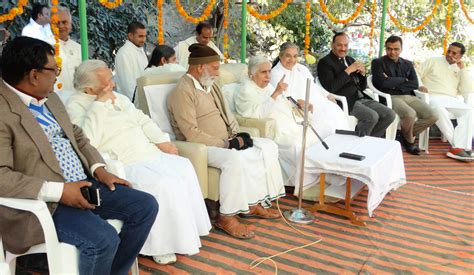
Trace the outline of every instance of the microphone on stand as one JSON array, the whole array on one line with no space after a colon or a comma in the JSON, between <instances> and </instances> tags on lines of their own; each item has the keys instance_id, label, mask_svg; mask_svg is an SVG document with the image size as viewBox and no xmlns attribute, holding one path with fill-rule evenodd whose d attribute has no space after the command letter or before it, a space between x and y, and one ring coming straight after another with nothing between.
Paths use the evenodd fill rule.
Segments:
<instances>
[{"instance_id":1,"label":"microphone on stand","mask_svg":"<svg viewBox=\"0 0 474 275\"><path fill-rule=\"evenodd\" d=\"M303 116L303 115L302 111L304 110L302 106L293 98L291 96L287 96L286 99L288 100L296 106L299 114ZM324 148L328 150L329 148L327 144L324 141L319 135L311 124L310 122L309 125L308 125L320 141Z\"/></svg>"}]
</instances>

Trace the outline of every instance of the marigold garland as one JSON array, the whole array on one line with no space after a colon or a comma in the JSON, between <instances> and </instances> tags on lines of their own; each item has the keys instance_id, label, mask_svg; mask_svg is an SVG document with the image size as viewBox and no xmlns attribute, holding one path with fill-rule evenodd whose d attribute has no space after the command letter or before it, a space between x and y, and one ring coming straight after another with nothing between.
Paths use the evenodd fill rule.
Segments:
<instances>
[{"instance_id":1,"label":"marigold garland","mask_svg":"<svg viewBox=\"0 0 474 275\"><path fill-rule=\"evenodd\" d=\"M54 50L55 48L55 60L57 64L58 69L61 71L62 65L62 59L60 56L60 50L59 33L59 29L57 25L59 21L59 18L57 14L58 12L58 4L59 6L58 0L52 0L52 4L51 13L52 14L51 19L51 29L55 39ZM62 83L58 83L57 85L58 89L62 89Z\"/></svg>"},{"instance_id":2,"label":"marigold garland","mask_svg":"<svg viewBox=\"0 0 474 275\"><path fill-rule=\"evenodd\" d=\"M352 21L357 17L358 17L361 12L366 0L360 0L360 2L356 9L356 11L346 19L338 19L336 18L329 12L327 7L323 0L319 0L319 4L320 4L322 10L333 23L339 23L346 24Z\"/></svg>"},{"instance_id":3,"label":"marigold garland","mask_svg":"<svg viewBox=\"0 0 474 275\"><path fill-rule=\"evenodd\" d=\"M443 48L445 56L448 48L449 36L452 24L451 15L452 15L451 13L453 2L453 0L448 0L448 3L446 17L446 32L445 37L443 43Z\"/></svg>"},{"instance_id":4,"label":"marigold garland","mask_svg":"<svg viewBox=\"0 0 474 275\"><path fill-rule=\"evenodd\" d=\"M371 7L371 14L370 31L369 38L370 42L369 53L369 59L370 59L373 53L373 40L375 25L375 15L377 4L377 0L373 0Z\"/></svg>"},{"instance_id":5,"label":"marigold garland","mask_svg":"<svg viewBox=\"0 0 474 275\"><path fill-rule=\"evenodd\" d=\"M186 21L197 24L198 23L207 19L211 13L216 1L217 0L210 0L209 4L208 5L203 12L203 14L199 17L193 17L187 14L180 2L180 0L176 0L176 4L177 10L180 14L180 15L184 17Z\"/></svg>"},{"instance_id":6,"label":"marigold garland","mask_svg":"<svg viewBox=\"0 0 474 275\"><path fill-rule=\"evenodd\" d=\"M391 13L390 9L388 8L387 7L387 11L392 22L400 29L404 32L417 32L424 28L432 19L436 13L441 2L441 0L436 0L436 2L429 16L425 18L423 22L418 26L413 28L408 28L402 25L401 24Z\"/></svg>"},{"instance_id":7,"label":"marigold garland","mask_svg":"<svg viewBox=\"0 0 474 275\"><path fill-rule=\"evenodd\" d=\"M256 11L251 5L247 4L247 9L250 14L255 17L261 20L268 20L273 18L280 14L292 1L293 0L285 0L278 9L274 11L267 14L261 14Z\"/></svg>"},{"instance_id":8,"label":"marigold garland","mask_svg":"<svg viewBox=\"0 0 474 275\"><path fill-rule=\"evenodd\" d=\"M305 37L304 41L305 43L304 54L305 56L308 55L309 51L310 43L310 31L311 13L311 5L310 1L306 1L305 6L306 15L305 16Z\"/></svg>"},{"instance_id":9,"label":"marigold garland","mask_svg":"<svg viewBox=\"0 0 474 275\"><path fill-rule=\"evenodd\" d=\"M159 45L163 45L164 43L164 39L163 20L163 0L157 0L157 18L158 36L158 43Z\"/></svg>"},{"instance_id":10,"label":"marigold garland","mask_svg":"<svg viewBox=\"0 0 474 275\"><path fill-rule=\"evenodd\" d=\"M123 4L123 0L115 0L112 2L111 2L108 0L99 0L99 3L105 7L109 9L113 9L117 7L122 5Z\"/></svg>"},{"instance_id":11,"label":"marigold garland","mask_svg":"<svg viewBox=\"0 0 474 275\"><path fill-rule=\"evenodd\" d=\"M228 16L229 4L228 0L225 0L223 1L224 5L224 16L223 25L224 33L223 37L224 61L226 63L228 63L229 53L228 55L229 42L227 30L228 26Z\"/></svg>"},{"instance_id":12,"label":"marigold garland","mask_svg":"<svg viewBox=\"0 0 474 275\"><path fill-rule=\"evenodd\" d=\"M28 0L19 0L17 6L17 7L10 9L11 10L7 13L0 15L0 23L2 23L6 21L10 21L14 19L17 15L19 15L23 14L24 10L24 5L25 7L28 3Z\"/></svg>"},{"instance_id":13,"label":"marigold garland","mask_svg":"<svg viewBox=\"0 0 474 275\"><path fill-rule=\"evenodd\" d=\"M471 17L470 19L469 13L463 1L464 0L460 0L460 5L462 10L465 15L465 16L471 24L474 24L474 21Z\"/></svg>"}]
</instances>

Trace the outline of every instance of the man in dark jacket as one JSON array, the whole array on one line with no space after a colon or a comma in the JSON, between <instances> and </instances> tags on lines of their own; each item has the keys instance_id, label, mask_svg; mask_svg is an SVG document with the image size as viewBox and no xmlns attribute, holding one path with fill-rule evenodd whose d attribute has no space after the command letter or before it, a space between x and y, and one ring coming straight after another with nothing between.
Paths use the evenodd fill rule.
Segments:
<instances>
[{"instance_id":1,"label":"man in dark jacket","mask_svg":"<svg viewBox=\"0 0 474 275\"><path fill-rule=\"evenodd\" d=\"M367 88L367 82L364 64L347 55L349 41L348 36L344 33L336 33L333 38L332 47L332 51L318 62L318 77L323 87L331 93L346 97L349 107L350 114L359 119L355 129L365 135L380 137L384 136L387 127L392 123L395 118L395 113L389 108L378 102L371 99L361 92Z\"/></svg>"},{"instance_id":2,"label":"man in dark jacket","mask_svg":"<svg viewBox=\"0 0 474 275\"><path fill-rule=\"evenodd\" d=\"M386 55L372 61L373 84L379 90L385 93L392 95L393 110L399 115L400 119L401 132L400 141L407 151L412 154L418 155L420 151L418 147L415 143L416 136L435 123L438 118L430 106L420 99L416 97L414 91L419 86L417 76L413 66L412 62L399 57L402 50L402 39L397 36L390 36L385 43Z\"/></svg>"}]
</instances>

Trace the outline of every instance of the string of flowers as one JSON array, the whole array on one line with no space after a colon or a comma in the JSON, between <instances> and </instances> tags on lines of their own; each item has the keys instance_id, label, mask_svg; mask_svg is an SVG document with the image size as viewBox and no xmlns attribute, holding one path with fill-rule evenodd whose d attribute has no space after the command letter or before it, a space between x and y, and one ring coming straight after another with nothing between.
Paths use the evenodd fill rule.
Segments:
<instances>
[{"instance_id":1,"label":"string of flowers","mask_svg":"<svg viewBox=\"0 0 474 275\"><path fill-rule=\"evenodd\" d=\"M159 45L163 45L164 43L164 39L163 20L163 0L157 0L157 15L158 39L158 43Z\"/></svg>"},{"instance_id":2,"label":"string of flowers","mask_svg":"<svg viewBox=\"0 0 474 275\"><path fill-rule=\"evenodd\" d=\"M452 22L451 18L452 14L451 13L453 2L453 0L448 0L448 3L446 17L446 32L445 37L443 42L443 46L444 54L446 54L448 46L449 38L449 34L451 30Z\"/></svg>"},{"instance_id":3,"label":"string of flowers","mask_svg":"<svg viewBox=\"0 0 474 275\"><path fill-rule=\"evenodd\" d=\"M268 20L273 18L280 14L292 1L293 0L285 0L278 9L267 14L261 14L254 9L251 5L247 4L247 9L250 14L255 17L261 20Z\"/></svg>"},{"instance_id":4,"label":"string of flowers","mask_svg":"<svg viewBox=\"0 0 474 275\"><path fill-rule=\"evenodd\" d=\"M306 1L305 6L306 15L305 16L305 37L304 41L305 43L304 54L305 56L308 55L309 51L310 43L310 31L311 13L311 5L310 1Z\"/></svg>"},{"instance_id":5,"label":"string of flowers","mask_svg":"<svg viewBox=\"0 0 474 275\"><path fill-rule=\"evenodd\" d=\"M58 0L52 0L52 4L51 13L52 14L51 19L51 28L52 32L54 35L55 42L54 46L55 52L55 60L57 64L59 70L61 70L62 64L62 60L60 56L60 50L59 33L59 29L57 25L59 21L59 18L57 14L58 12L58 4L59 6ZM58 89L62 89L62 83L58 83L57 85Z\"/></svg>"},{"instance_id":6,"label":"string of flowers","mask_svg":"<svg viewBox=\"0 0 474 275\"><path fill-rule=\"evenodd\" d=\"M400 29L404 32L417 32L425 27L432 19L436 13L441 2L441 0L436 0L436 2L432 9L432 10L429 16L425 18L423 22L419 25L416 27L412 28L408 28L402 25L401 24L391 13L391 12L389 8L387 8L387 11L392 22Z\"/></svg>"},{"instance_id":7,"label":"string of flowers","mask_svg":"<svg viewBox=\"0 0 474 275\"><path fill-rule=\"evenodd\" d=\"M115 0L112 2L111 2L108 0L99 0L99 3L105 7L109 9L113 9L117 7L122 5L123 4L123 0Z\"/></svg>"},{"instance_id":8,"label":"string of flowers","mask_svg":"<svg viewBox=\"0 0 474 275\"><path fill-rule=\"evenodd\" d=\"M370 31L369 38L370 42L369 53L369 60L372 56L373 52L373 40L375 25L375 14L377 6L377 0L373 0L371 7L371 14Z\"/></svg>"},{"instance_id":9,"label":"string of flowers","mask_svg":"<svg viewBox=\"0 0 474 275\"><path fill-rule=\"evenodd\" d=\"M208 5L203 12L203 14L199 17L194 17L187 14L180 2L180 0L176 0L176 4L177 10L180 14L182 16L183 16L186 21L196 24L207 19L211 13L213 8L216 1L217 0L210 0L210 1Z\"/></svg>"},{"instance_id":10,"label":"string of flowers","mask_svg":"<svg viewBox=\"0 0 474 275\"><path fill-rule=\"evenodd\" d=\"M224 16L223 25L224 33L223 37L224 61L226 63L228 63L229 54L228 53L229 43L228 45L229 40L227 31L228 25L228 16L229 4L228 0L225 0L223 1L224 5Z\"/></svg>"},{"instance_id":11,"label":"string of flowers","mask_svg":"<svg viewBox=\"0 0 474 275\"><path fill-rule=\"evenodd\" d=\"M460 0L460 5L463 12L468 20L471 24L474 24L474 21L471 17L470 19L469 13L463 1L464 0Z\"/></svg>"},{"instance_id":12,"label":"string of flowers","mask_svg":"<svg viewBox=\"0 0 474 275\"><path fill-rule=\"evenodd\" d=\"M345 19L340 19L336 18L329 12L327 7L323 0L319 0L319 4L320 4L322 10L332 22L337 24L338 23L346 24L352 21L357 17L358 17L361 12L366 0L361 0L357 7L355 12L347 18Z\"/></svg>"},{"instance_id":13,"label":"string of flowers","mask_svg":"<svg viewBox=\"0 0 474 275\"><path fill-rule=\"evenodd\" d=\"M17 6L17 7L10 9L11 10L7 13L0 15L0 23L2 23L6 21L10 21L14 19L17 15L19 15L23 14L24 10L24 5L25 7L28 3L28 0L19 0Z\"/></svg>"}]
</instances>

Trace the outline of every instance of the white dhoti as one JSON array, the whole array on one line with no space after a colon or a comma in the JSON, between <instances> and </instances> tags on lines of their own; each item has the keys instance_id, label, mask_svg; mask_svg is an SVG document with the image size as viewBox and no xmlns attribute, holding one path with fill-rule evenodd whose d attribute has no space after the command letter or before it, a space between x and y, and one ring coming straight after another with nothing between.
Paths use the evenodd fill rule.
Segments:
<instances>
[{"instance_id":1,"label":"white dhoti","mask_svg":"<svg viewBox=\"0 0 474 275\"><path fill-rule=\"evenodd\" d=\"M169 253L174 253L191 255L198 253L201 244L199 236L208 235L211 228L210 222L204 201L194 169L189 160L180 156L162 153L155 159L125 166L126 177L136 189L152 194L157 200L159 204L159 213L147 239L140 253L146 255L161 255Z\"/></svg>"},{"instance_id":2,"label":"white dhoti","mask_svg":"<svg viewBox=\"0 0 474 275\"><path fill-rule=\"evenodd\" d=\"M430 104L435 110L439 117L436 124L449 143L455 148L461 148L467 150L471 150L474 131L474 108L465 103L459 99L451 96L430 94ZM449 113L452 113L455 117L457 121L457 126L454 127L449 117Z\"/></svg>"},{"instance_id":3,"label":"white dhoti","mask_svg":"<svg viewBox=\"0 0 474 275\"><path fill-rule=\"evenodd\" d=\"M260 203L263 207L269 207L271 201L285 195L281 170L278 160L278 147L274 142L268 139L258 138L254 138L254 147L239 151L234 149L231 150L217 147L208 147L208 165L217 168L221 170L219 189L220 213L224 215L234 215L240 213L248 213L249 207Z\"/></svg>"}]
</instances>

